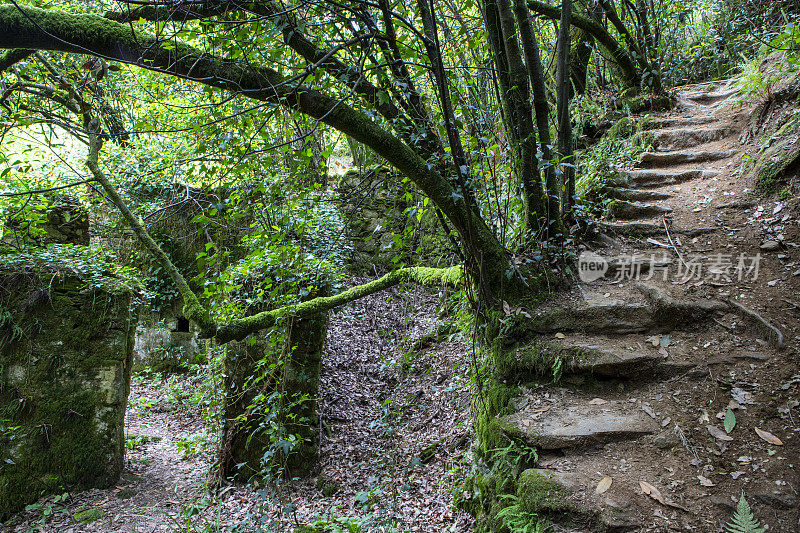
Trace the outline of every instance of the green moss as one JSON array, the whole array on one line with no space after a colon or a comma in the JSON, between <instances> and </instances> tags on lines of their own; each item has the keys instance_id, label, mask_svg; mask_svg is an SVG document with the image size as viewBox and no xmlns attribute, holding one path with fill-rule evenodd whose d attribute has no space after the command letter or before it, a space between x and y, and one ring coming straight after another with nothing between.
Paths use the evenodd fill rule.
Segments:
<instances>
[{"instance_id":1,"label":"green moss","mask_svg":"<svg viewBox=\"0 0 800 533\"><path fill-rule=\"evenodd\" d=\"M0 330L0 369L14 368L14 372L0 372L0 418L16 431L0 434L0 518L23 507L43 494L76 489L108 486L116 480L122 469L123 453L123 421L128 392L132 354L134 324L128 313L130 295L112 294L96 288L86 291L78 278L51 276L48 297L39 301L30 295L37 295L39 279L35 276L0 279L10 290L0 295L0 307L19 310L11 319L20 324L33 324L21 338L13 339L5 329Z\"/></svg>"},{"instance_id":2,"label":"green moss","mask_svg":"<svg viewBox=\"0 0 800 533\"><path fill-rule=\"evenodd\" d=\"M568 501L569 491L559 483L542 474L539 469L527 469L520 475L517 485L517 497L522 508L531 513L549 513L570 511L574 506Z\"/></svg>"},{"instance_id":3,"label":"green moss","mask_svg":"<svg viewBox=\"0 0 800 533\"><path fill-rule=\"evenodd\" d=\"M759 157L754 170L756 187L761 194L771 194L777 192L783 181L784 176L791 168L795 167L800 159L800 146L794 140L794 136L788 136L781 139L763 152Z\"/></svg>"},{"instance_id":4,"label":"green moss","mask_svg":"<svg viewBox=\"0 0 800 533\"><path fill-rule=\"evenodd\" d=\"M87 524L96 521L104 517L104 512L100 509L95 508L81 511L74 513L73 517L76 522Z\"/></svg>"},{"instance_id":5,"label":"green moss","mask_svg":"<svg viewBox=\"0 0 800 533\"><path fill-rule=\"evenodd\" d=\"M666 111L671 109L673 104L672 99L667 96L645 93L628 98L622 98L616 105L620 108L624 108L628 109L630 113L639 113L647 111Z\"/></svg>"},{"instance_id":6,"label":"green moss","mask_svg":"<svg viewBox=\"0 0 800 533\"><path fill-rule=\"evenodd\" d=\"M638 131L633 137L631 142L634 149L633 155L637 155L642 152L647 151L655 147L655 134L651 131Z\"/></svg>"},{"instance_id":7,"label":"green moss","mask_svg":"<svg viewBox=\"0 0 800 533\"><path fill-rule=\"evenodd\" d=\"M628 138L636 132L636 125L629 116L624 116L617 121L609 130L606 135L609 139L616 140Z\"/></svg>"},{"instance_id":8,"label":"green moss","mask_svg":"<svg viewBox=\"0 0 800 533\"><path fill-rule=\"evenodd\" d=\"M501 382L490 378L484 382L483 388L476 396L473 401L473 410L475 414L475 428L478 441L478 453L484 457L488 457L490 451L505 447L509 441L505 435L498 417L511 414L512 410L511 400L518 392L518 388L508 386Z\"/></svg>"}]
</instances>

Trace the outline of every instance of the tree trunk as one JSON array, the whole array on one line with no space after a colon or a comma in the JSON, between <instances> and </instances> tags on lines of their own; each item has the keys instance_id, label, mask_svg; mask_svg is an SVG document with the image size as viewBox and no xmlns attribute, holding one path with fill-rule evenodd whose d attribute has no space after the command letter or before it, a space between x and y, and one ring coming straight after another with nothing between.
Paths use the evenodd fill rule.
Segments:
<instances>
[{"instance_id":1,"label":"tree trunk","mask_svg":"<svg viewBox=\"0 0 800 533\"><path fill-rule=\"evenodd\" d=\"M559 148L560 164L563 171L563 197L562 201L565 206L571 207L575 193L574 175L575 177L572 144L572 133L569 103L571 90L570 83L570 30L572 9L570 0L562 0L562 7L561 18L558 35L556 87L558 97L557 108L559 137L558 142Z\"/></svg>"},{"instance_id":2,"label":"tree trunk","mask_svg":"<svg viewBox=\"0 0 800 533\"><path fill-rule=\"evenodd\" d=\"M628 88L637 88L640 83L640 74L630 51L621 44L599 23L576 13L570 13L571 24L589 33L596 39L598 44L607 51L609 60L615 68L614 72L624 86ZM561 16L559 8L537 0L527 0L527 5L533 12L554 20L559 20Z\"/></svg>"}]
</instances>

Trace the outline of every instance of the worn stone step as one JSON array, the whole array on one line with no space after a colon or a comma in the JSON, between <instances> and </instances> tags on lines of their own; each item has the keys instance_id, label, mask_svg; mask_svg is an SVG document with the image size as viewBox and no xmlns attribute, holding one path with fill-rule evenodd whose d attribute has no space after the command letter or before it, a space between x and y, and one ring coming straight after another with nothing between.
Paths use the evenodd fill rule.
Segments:
<instances>
[{"instance_id":1,"label":"worn stone step","mask_svg":"<svg viewBox=\"0 0 800 533\"><path fill-rule=\"evenodd\" d=\"M701 116L679 117L670 116L662 117L646 117L640 121L640 127L644 130L652 130L693 126L712 124L719 121L719 118L709 115L699 115Z\"/></svg>"},{"instance_id":2,"label":"worn stone step","mask_svg":"<svg viewBox=\"0 0 800 533\"><path fill-rule=\"evenodd\" d=\"M626 349L609 339L595 339L591 340L572 335L563 339L546 340L540 343L545 354L558 354L563 362L565 374L589 374L600 377L611 378L628 378L637 376L641 377L658 378L677 375L695 368L692 363L669 361L655 349L648 350L640 348Z\"/></svg>"},{"instance_id":3,"label":"worn stone step","mask_svg":"<svg viewBox=\"0 0 800 533\"><path fill-rule=\"evenodd\" d=\"M615 186L624 186L642 188L654 188L677 184L697 179L710 179L719 175L719 171L697 169L674 172L656 169L641 169L639 170L630 170L617 172L611 180L611 184Z\"/></svg>"},{"instance_id":4,"label":"worn stone step","mask_svg":"<svg viewBox=\"0 0 800 533\"><path fill-rule=\"evenodd\" d=\"M733 88L735 89L722 89L711 91L700 91L684 93L679 93L678 97L683 99L702 104L708 105L717 103L738 94L740 90Z\"/></svg>"},{"instance_id":5,"label":"worn stone step","mask_svg":"<svg viewBox=\"0 0 800 533\"><path fill-rule=\"evenodd\" d=\"M730 130L724 128L702 129L697 128L687 129L679 129L663 130L654 132L653 147L658 151L670 151L697 146L719 140L727 136Z\"/></svg>"},{"instance_id":6,"label":"worn stone step","mask_svg":"<svg viewBox=\"0 0 800 533\"><path fill-rule=\"evenodd\" d=\"M523 471L518 478L517 493L518 500L525 510L539 516L545 516L558 523L562 523L569 528L562 531L585 531L624 532L641 529L642 522L637 509L630 503L636 496L628 491L622 492L618 485L608 492L598 495L594 489L603 477L597 474L590 476L579 473L540 468L532 468ZM581 529L574 529L577 525Z\"/></svg>"},{"instance_id":7,"label":"worn stone step","mask_svg":"<svg viewBox=\"0 0 800 533\"><path fill-rule=\"evenodd\" d=\"M633 440L659 431L659 425L634 402L608 401L600 405L591 403L591 396L568 394L558 397L553 393L551 401L536 403L526 398L517 399L517 403L526 402L518 411L500 419L500 426L505 434L511 438L521 440L532 446L542 450L560 450L586 446L595 446L622 440Z\"/></svg>"},{"instance_id":8,"label":"worn stone step","mask_svg":"<svg viewBox=\"0 0 800 533\"><path fill-rule=\"evenodd\" d=\"M622 220L628 220L648 218L665 215L671 213L672 209L654 204L645 204L623 200L615 200L608 205L607 210L607 215L611 218Z\"/></svg>"},{"instance_id":9,"label":"worn stone step","mask_svg":"<svg viewBox=\"0 0 800 533\"><path fill-rule=\"evenodd\" d=\"M648 237L658 235L666 235L666 230L663 224L657 223L633 221L619 222L609 222L601 221L597 223L601 229L615 234L636 237ZM717 230L711 227L683 228L670 227L670 233L677 234L693 237L711 233Z\"/></svg>"},{"instance_id":10,"label":"worn stone step","mask_svg":"<svg viewBox=\"0 0 800 533\"><path fill-rule=\"evenodd\" d=\"M665 152L643 152L640 157L639 165L643 167L667 166L694 163L698 163L716 161L726 159L732 157L738 153L736 150L725 150L721 151L687 151Z\"/></svg>"},{"instance_id":11,"label":"worn stone step","mask_svg":"<svg viewBox=\"0 0 800 533\"><path fill-rule=\"evenodd\" d=\"M532 312L530 318L519 322L518 328L532 334L578 331L590 333L617 334L667 331L671 328L681 328L695 326L719 311L728 311L728 304L714 300L679 300L659 289L641 283L636 292L626 292L615 297L607 295L608 285L598 286L594 289L584 288L579 300L568 296L544 303Z\"/></svg>"},{"instance_id":12,"label":"worn stone step","mask_svg":"<svg viewBox=\"0 0 800 533\"><path fill-rule=\"evenodd\" d=\"M661 200L667 199L672 197L672 194L647 190L643 190L621 187L611 187L606 190L607 197L618 200L623 200L631 202L636 201Z\"/></svg>"}]
</instances>

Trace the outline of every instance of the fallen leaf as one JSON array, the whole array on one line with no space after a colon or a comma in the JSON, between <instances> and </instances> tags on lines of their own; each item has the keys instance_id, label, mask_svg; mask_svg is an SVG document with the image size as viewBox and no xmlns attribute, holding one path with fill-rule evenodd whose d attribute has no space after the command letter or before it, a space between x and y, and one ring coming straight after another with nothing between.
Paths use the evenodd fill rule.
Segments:
<instances>
[{"instance_id":1,"label":"fallen leaf","mask_svg":"<svg viewBox=\"0 0 800 533\"><path fill-rule=\"evenodd\" d=\"M756 432L760 438L774 445L783 445L783 442L777 437L771 433L761 429L757 427L754 428Z\"/></svg>"},{"instance_id":2,"label":"fallen leaf","mask_svg":"<svg viewBox=\"0 0 800 533\"><path fill-rule=\"evenodd\" d=\"M712 487L716 485L709 479L701 475L698 475L697 478L702 486L708 487Z\"/></svg>"},{"instance_id":3,"label":"fallen leaf","mask_svg":"<svg viewBox=\"0 0 800 533\"><path fill-rule=\"evenodd\" d=\"M732 409L727 409L727 410L724 416L724 428L726 433L730 433L734 428L736 424L736 418L734 413Z\"/></svg>"},{"instance_id":4,"label":"fallen leaf","mask_svg":"<svg viewBox=\"0 0 800 533\"><path fill-rule=\"evenodd\" d=\"M641 405L641 409L651 417L651 418L656 419L656 414L650 406L646 403L642 403Z\"/></svg>"},{"instance_id":5,"label":"fallen leaf","mask_svg":"<svg viewBox=\"0 0 800 533\"><path fill-rule=\"evenodd\" d=\"M595 493L599 495L605 493L611 486L613 481L611 477L606 476L599 482L595 489Z\"/></svg>"},{"instance_id":6,"label":"fallen leaf","mask_svg":"<svg viewBox=\"0 0 800 533\"><path fill-rule=\"evenodd\" d=\"M662 336L659 341L660 346L664 348L668 347L671 342L670 337L668 334Z\"/></svg>"},{"instance_id":7,"label":"fallen leaf","mask_svg":"<svg viewBox=\"0 0 800 533\"><path fill-rule=\"evenodd\" d=\"M707 429L711 436L718 440L723 441L731 441L734 439L728 435L722 430L715 426L711 425L706 425Z\"/></svg>"},{"instance_id":8,"label":"fallen leaf","mask_svg":"<svg viewBox=\"0 0 800 533\"><path fill-rule=\"evenodd\" d=\"M664 505L665 503L664 499L659 490L650 484L644 481L640 481L639 484L641 489L643 493L650 496Z\"/></svg>"},{"instance_id":9,"label":"fallen leaf","mask_svg":"<svg viewBox=\"0 0 800 533\"><path fill-rule=\"evenodd\" d=\"M552 407L552 405L550 405L545 407L537 409L534 410L533 413L543 413L549 411Z\"/></svg>"},{"instance_id":10,"label":"fallen leaf","mask_svg":"<svg viewBox=\"0 0 800 533\"><path fill-rule=\"evenodd\" d=\"M587 402L591 405L602 405L608 403L607 401L600 398L595 398Z\"/></svg>"},{"instance_id":11,"label":"fallen leaf","mask_svg":"<svg viewBox=\"0 0 800 533\"><path fill-rule=\"evenodd\" d=\"M560 339L565 339L565 334L559 332L555 334L555 338Z\"/></svg>"}]
</instances>

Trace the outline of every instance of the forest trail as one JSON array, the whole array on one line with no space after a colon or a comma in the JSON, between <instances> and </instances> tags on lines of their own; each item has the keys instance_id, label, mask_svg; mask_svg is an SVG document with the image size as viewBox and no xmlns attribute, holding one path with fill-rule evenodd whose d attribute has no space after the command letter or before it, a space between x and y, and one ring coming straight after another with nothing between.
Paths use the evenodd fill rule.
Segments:
<instances>
[{"instance_id":1,"label":"forest trail","mask_svg":"<svg viewBox=\"0 0 800 533\"><path fill-rule=\"evenodd\" d=\"M606 277L582 281L569 296L544 305L533 317L533 328L542 334L538 342L562 358L561 385L528 389L515 400L517 412L505 418L505 431L539 449L538 473L562 486L566 498L542 499L538 512L555 519L557 531L721 531L743 490L757 517L773 531L798 530L798 459L797 399L800 377L797 373L799 307L794 299L798 285L797 221L784 216L782 203L747 197L753 186L739 177L739 164L748 148L738 139L746 124L747 105L728 82L717 82L680 88L675 111L647 119L640 127L652 132L654 150L642 154L634 168L619 169L609 188L612 220L601 221L601 246L590 252L606 261Z\"/></svg>"}]
</instances>

